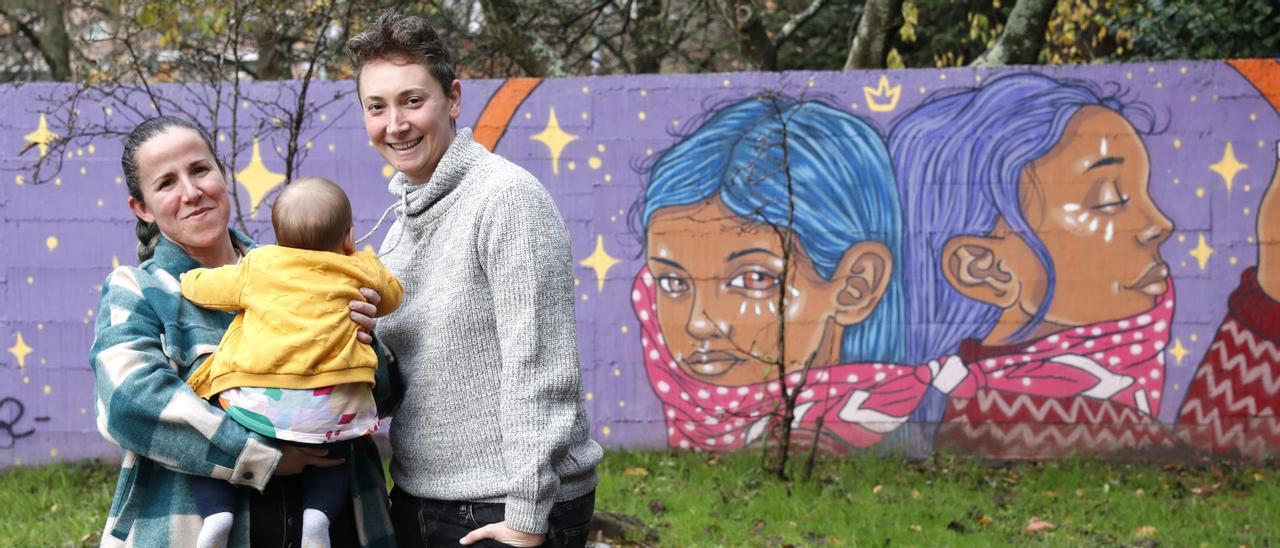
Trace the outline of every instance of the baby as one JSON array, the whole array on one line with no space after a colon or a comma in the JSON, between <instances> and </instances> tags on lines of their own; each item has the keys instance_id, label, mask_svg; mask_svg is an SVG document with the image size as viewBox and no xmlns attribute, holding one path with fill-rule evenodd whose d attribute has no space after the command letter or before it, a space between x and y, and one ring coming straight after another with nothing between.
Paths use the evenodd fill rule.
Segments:
<instances>
[{"instance_id":1,"label":"baby","mask_svg":"<svg viewBox=\"0 0 1280 548\"><path fill-rule=\"evenodd\" d=\"M372 252L355 252L351 208L347 196L334 182L320 178L304 178L291 183L277 198L271 211L277 244L252 249L236 264L214 269L195 269L181 277L182 296L205 308L238 312L215 352L187 380L202 399L217 395L217 402L229 416L252 431L284 442L328 449L327 458L349 459L349 440L368 434L378 428L378 414L371 390L378 359L370 346L356 341L358 325L349 318L348 301L363 299L358 290L364 286L380 293L377 316L388 314L400 305L404 288ZM349 464L326 468L308 467L303 472L303 546L329 546L328 525L349 499ZM233 521L235 488L224 479L190 475L190 483L204 522L197 544L201 546L226 546Z\"/></svg>"}]
</instances>

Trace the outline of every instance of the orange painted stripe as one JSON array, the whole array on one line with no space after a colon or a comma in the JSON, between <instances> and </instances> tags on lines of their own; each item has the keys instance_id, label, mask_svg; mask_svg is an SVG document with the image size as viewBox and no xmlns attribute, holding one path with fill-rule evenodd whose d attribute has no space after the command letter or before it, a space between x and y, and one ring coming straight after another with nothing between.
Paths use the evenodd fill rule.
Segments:
<instances>
[{"instance_id":1,"label":"orange painted stripe","mask_svg":"<svg viewBox=\"0 0 1280 548\"><path fill-rule=\"evenodd\" d=\"M514 78L506 80L503 84L490 98L476 123L474 134L475 141L493 151L507 129L510 121L518 108L540 83L542 78Z\"/></svg>"},{"instance_id":2,"label":"orange painted stripe","mask_svg":"<svg viewBox=\"0 0 1280 548\"><path fill-rule=\"evenodd\" d=\"M1280 113L1280 62L1274 59L1241 59L1226 61L1254 85L1276 110Z\"/></svg>"}]
</instances>

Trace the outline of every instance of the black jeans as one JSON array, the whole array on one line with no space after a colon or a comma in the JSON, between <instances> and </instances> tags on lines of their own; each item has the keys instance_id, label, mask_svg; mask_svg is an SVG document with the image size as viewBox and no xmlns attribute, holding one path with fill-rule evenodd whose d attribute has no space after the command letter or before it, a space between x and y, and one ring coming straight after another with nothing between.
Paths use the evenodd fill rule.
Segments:
<instances>
[{"instance_id":1,"label":"black jeans","mask_svg":"<svg viewBox=\"0 0 1280 548\"><path fill-rule=\"evenodd\" d=\"M401 547L440 546L458 546L458 541L471 531L489 524L504 521L505 505L500 503L479 503L422 499L409 494L396 487L390 492L392 520L398 543ZM583 548L585 544L594 509L595 491L574 499L558 503L552 507L544 546L559 548ZM508 545L488 539L477 545L488 547L503 547Z\"/></svg>"},{"instance_id":2,"label":"black jeans","mask_svg":"<svg viewBox=\"0 0 1280 548\"><path fill-rule=\"evenodd\" d=\"M244 488L250 492L250 543L253 548L266 547L296 548L300 546L303 505L304 482L301 475L272 477L261 494L249 488ZM348 501L330 521L330 538L332 547L360 547L356 530L354 513L351 505Z\"/></svg>"}]
</instances>

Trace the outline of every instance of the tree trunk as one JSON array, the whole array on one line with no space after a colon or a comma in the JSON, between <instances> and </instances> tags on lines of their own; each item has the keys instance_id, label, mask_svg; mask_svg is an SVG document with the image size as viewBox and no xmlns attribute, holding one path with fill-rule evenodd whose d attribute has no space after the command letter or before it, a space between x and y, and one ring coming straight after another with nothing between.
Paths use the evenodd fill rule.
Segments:
<instances>
[{"instance_id":1,"label":"tree trunk","mask_svg":"<svg viewBox=\"0 0 1280 548\"><path fill-rule=\"evenodd\" d=\"M12 26L30 41L46 63L52 80L65 82L72 79L71 55L72 43L66 27L64 2L50 0L7 3L0 5L0 15L9 20ZM23 22L19 10L26 9L38 13L40 19L38 28Z\"/></svg>"},{"instance_id":2,"label":"tree trunk","mask_svg":"<svg viewBox=\"0 0 1280 548\"><path fill-rule=\"evenodd\" d=\"M777 69L777 50L765 29L764 24L756 7L751 0L734 0L731 5L733 19L739 45L742 53L742 57L748 70L772 71Z\"/></svg>"},{"instance_id":3,"label":"tree trunk","mask_svg":"<svg viewBox=\"0 0 1280 548\"><path fill-rule=\"evenodd\" d=\"M289 37L280 32L274 25L265 25L254 36L258 54L255 79L261 81L271 81L292 78L291 56L289 50L292 46Z\"/></svg>"},{"instance_id":4,"label":"tree trunk","mask_svg":"<svg viewBox=\"0 0 1280 548\"><path fill-rule=\"evenodd\" d=\"M1047 26L1057 0L1018 0L1012 11L1001 35L993 46L976 59L971 66L980 67L994 67L1015 64L1036 64L1040 51L1044 45Z\"/></svg>"},{"instance_id":5,"label":"tree trunk","mask_svg":"<svg viewBox=\"0 0 1280 548\"><path fill-rule=\"evenodd\" d=\"M481 0L486 28L497 42L501 50L515 62L528 76L541 77L557 77L569 75L563 61L550 45L533 30L529 28L529 20L521 12L520 7L511 0Z\"/></svg>"},{"instance_id":6,"label":"tree trunk","mask_svg":"<svg viewBox=\"0 0 1280 548\"><path fill-rule=\"evenodd\" d=\"M661 64L665 53L662 41L666 34L664 30L664 12L661 0L637 0L635 10L635 24L634 29L630 34L634 41L636 54L631 66L631 73L657 73L661 71Z\"/></svg>"},{"instance_id":7,"label":"tree trunk","mask_svg":"<svg viewBox=\"0 0 1280 548\"><path fill-rule=\"evenodd\" d=\"M867 0L844 67L844 70L872 68L884 68L890 35L898 30L902 23L902 0Z\"/></svg>"}]
</instances>

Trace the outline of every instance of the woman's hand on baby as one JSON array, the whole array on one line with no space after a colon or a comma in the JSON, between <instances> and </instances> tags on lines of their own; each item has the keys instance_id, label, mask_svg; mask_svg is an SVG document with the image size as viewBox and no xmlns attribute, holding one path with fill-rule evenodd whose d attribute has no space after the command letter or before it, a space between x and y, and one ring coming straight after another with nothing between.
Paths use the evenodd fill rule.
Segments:
<instances>
[{"instance_id":1,"label":"woman's hand on baby","mask_svg":"<svg viewBox=\"0 0 1280 548\"><path fill-rule=\"evenodd\" d=\"M364 297L364 301L353 300L349 302L350 314L351 319L361 326L357 334L357 339L366 344L372 344L372 333L376 326L375 316L377 312L377 306L381 300L380 293L369 288L360 288L360 293Z\"/></svg>"},{"instance_id":2,"label":"woman's hand on baby","mask_svg":"<svg viewBox=\"0 0 1280 548\"><path fill-rule=\"evenodd\" d=\"M306 466L331 467L344 463L344 459L335 459L325 458L329 450L318 447L302 447L283 443L280 448L282 455L273 475L286 476L300 473Z\"/></svg>"}]
</instances>

